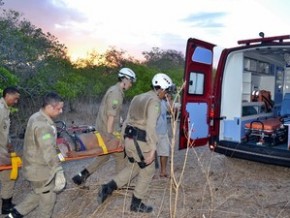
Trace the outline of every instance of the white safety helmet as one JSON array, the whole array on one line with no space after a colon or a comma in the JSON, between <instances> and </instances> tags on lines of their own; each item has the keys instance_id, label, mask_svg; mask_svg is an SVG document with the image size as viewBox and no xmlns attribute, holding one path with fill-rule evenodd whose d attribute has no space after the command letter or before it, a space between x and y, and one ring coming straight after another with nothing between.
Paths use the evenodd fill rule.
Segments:
<instances>
[{"instance_id":1,"label":"white safety helmet","mask_svg":"<svg viewBox=\"0 0 290 218\"><path fill-rule=\"evenodd\" d=\"M153 77L152 81L152 85L153 87L158 86L162 89L165 90L172 86L173 85L172 81L170 77L163 73L158 73Z\"/></svg>"},{"instance_id":2,"label":"white safety helmet","mask_svg":"<svg viewBox=\"0 0 290 218\"><path fill-rule=\"evenodd\" d=\"M133 82L136 82L136 76L133 70L132 70L128 68L124 68L120 69L120 70L118 74L118 77L121 78L125 77L125 78L129 79Z\"/></svg>"}]
</instances>

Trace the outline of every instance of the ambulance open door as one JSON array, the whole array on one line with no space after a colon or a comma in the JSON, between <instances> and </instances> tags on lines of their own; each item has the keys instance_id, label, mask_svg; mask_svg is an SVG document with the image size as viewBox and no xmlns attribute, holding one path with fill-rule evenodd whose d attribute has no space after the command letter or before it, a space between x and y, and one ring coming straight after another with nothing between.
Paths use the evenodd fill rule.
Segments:
<instances>
[{"instance_id":1,"label":"ambulance open door","mask_svg":"<svg viewBox=\"0 0 290 218\"><path fill-rule=\"evenodd\" d=\"M186 83L182 92L181 101L180 135L179 144L179 148L182 149L186 148L188 144L195 146L205 145L208 141L209 135L209 128L210 118L209 120L210 107L212 99L212 76L213 54L213 49L215 45L197 39L189 38L187 44L185 63L184 80Z\"/></svg>"}]
</instances>

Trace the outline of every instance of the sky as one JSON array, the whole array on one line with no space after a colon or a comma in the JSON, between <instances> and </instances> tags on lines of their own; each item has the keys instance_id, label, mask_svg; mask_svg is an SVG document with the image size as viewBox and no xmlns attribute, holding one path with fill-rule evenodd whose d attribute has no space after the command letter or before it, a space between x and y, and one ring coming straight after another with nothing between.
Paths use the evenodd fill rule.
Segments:
<instances>
[{"instance_id":1,"label":"sky","mask_svg":"<svg viewBox=\"0 0 290 218\"><path fill-rule=\"evenodd\" d=\"M111 47L124 51L137 59L143 60L142 51L151 51L153 47L158 47L163 50L171 49L185 53L187 38L195 38L215 44L215 62L223 48L236 46L238 40L258 37L259 32L264 32L265 36L290 35L290 0L284 0L160 0L148 0L144 1L138 0L1 0L5 3L2 8L15 10L22 13L22 16L36 26L42 29L45 33L49 32L68 48L68 53L73 60L84 58L94 50L102 54Z\"/></svg>"}]
</instances>

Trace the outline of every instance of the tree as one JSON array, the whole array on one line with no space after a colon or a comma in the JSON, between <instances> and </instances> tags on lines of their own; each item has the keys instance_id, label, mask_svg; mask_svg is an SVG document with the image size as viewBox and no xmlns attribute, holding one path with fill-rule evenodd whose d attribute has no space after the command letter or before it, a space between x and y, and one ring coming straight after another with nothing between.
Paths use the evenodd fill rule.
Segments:
<instances>
[{"instance_id":1,"label":"tree","mask_svg":"<svg viewBox=\"0 0 290 218\"><path fill-rule=\"evenodd\" d=\"M168 70L177 69L184 66L184 60L185 62L184 56L182 53L175 50L161 50L161 49L157 47L153 47L151 51L147 52L145 51L141 53L143 54L145 59L144 64L145 64L150 67L154 67L162 71Z\"/></svg>"},{"instance_id":2,"label":"tree","mask_svg":"<svg viewBox=\"0 0 290 218\"><path fill-rule=\"evenodd\" d=\"M67 59L66 51L66 47L58 42L56 38L52 35L50 33L44 34L41 29L36 27L26 20L22 18L19 12L2 10L2 13L0 17L0 66L3 66L19 78L20 84L25 88L29 81L34 78L43 71L48 71L47 68L53 65L48 64L53 58L55 62L60 61L59 65L61 65L63 61ZM50 70L50 76L55 78L54 74L58 74L59 70L54 71Z\"/></svg>"},{"instance_id":3,"label":"tree","mask_svg":"<svg viewBox=\"0 0 290 218\"><path fill-rule=\"evenodd\" d=\"M125 67L131 68L137 74L137 82L129 92L127 96L131 98L135 95L148 90L150 88L152 76L159 72L163 72L167 74L178 84L182 84L184 59L182 54L174 50L162 50L158 48L154 48L148 52L142 52L146 60L143 64L127 54L126 51L110 47L104 54L100 54L94 50L90 53L86 59L79 59L76 63L72 64L67 55L67 50L65 45L61 44L56 37L49 33L43 33L42 29L38 28L23 18L19 12L2 10L0 17L0 65L8 72L1 74L2 82L8 78L15 80L29 99L34 104L36 97L41 96L46 92L52 90L56 90L71 103L73 100L88 97L100 97L107 89L107 88L117 82L117 74L120 68ZM2 1L0 0L0 6Z\"/></svg>"},{"instance_id":4,"label":"tree","mask_svg":"<svg viewBox=\"0 0 290 218\"><path fill-rule=\"evenodd\" d=\"M18 79L15 75L11 74L8 70L3 67L0 67L0 88L2 88L2 89L8 86L14 85L12 86L14 86L18 84Z\"/></svg>"},{"instance_id":5,"label":"tree","mask_svg":"<svg viewBox=\"0 0 290 218\"><path fill-rule=\"evenodd\" d=\"M120 68L124 66L129 63L138 63L138 60L137 60L133 57L127 54L127 52L123 50L119 50L113 46L112 46L103 54L98 53L96 50L92 50L87 56L87 57L83 59L78 59L76 62L76 67L87 68L105 67L108 69Z\"/></svg>"},{"instance_id":6,"label":"tree","mask_svg":"<svg viewBox=\"0 0 290 218\"><path fill-rule=\"evenodd\" d=\"M161 49L157 47L153 47L151 51L145 51L141 53L144 55L145 60L142 64L146 64L147 67L155 69L155 73L156 73L160 72L165 73L169 76L170 76L173 81L177 86L181 86L183 83L184 66L185 62L184 56L182 53L175 50L161 50Z\"/></svg>"},{"instance_id":7,"label":"tree","mask_svg":"<svg viewBox=\"0 0 290 218\"><path fill-rule=\"evenodd\" d=\"M85 84L85 80L82 76L76 75L73 73L67 73L65 77L61 80L57 81L55 85L55 90L63 97L68 101L69 105L69 111L74 111L73 104L72 104L75 99L80 96L81 92L82 94L84 89L86 82Z\"/></svg>"},{"instance_id":8,"label":"tree","mask_svg":"<svg viewBox=\"0 0 290 218\"><path fill-rule=\"evenodd\" d=\"M45 61L45 63L41 69L40 67L35 76L31 76L31 78L26 81L25 85L25 89L29 95L34 96L38 95L42 95L49 90L54 90L58 82L67 81L68 76L69 77L75 77L74 72L75 74L75 68L74 70L73 66L70 61L65 59L61 59L57 57L48 57ZM72 80L70 81L72 82L76 82L78 81ZM69 94L65 94L65 96L68 95L69 97Z\"/></svg>"}]
</instances>

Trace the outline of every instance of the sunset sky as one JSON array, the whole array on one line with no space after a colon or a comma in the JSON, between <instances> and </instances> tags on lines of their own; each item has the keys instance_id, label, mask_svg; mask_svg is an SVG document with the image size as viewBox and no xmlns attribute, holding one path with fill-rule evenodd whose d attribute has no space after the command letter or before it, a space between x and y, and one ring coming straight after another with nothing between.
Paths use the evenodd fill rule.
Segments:
<instances>
[{"instance_id":1,"label":"sunset sky","mask_svg":"<svg viewBox=\"0 0 290 218\"><path fill-rule=\"evenodd\" d=\"M201 39L217 45L217 53L223 48L237 45L236 42L241 39L257 38L259 32L263 31L265 36L282 35L290 34L290 0L168 0L148 0L144 1L132 0L108 0L104 1L98 0L3 0L5 9L11 9L21 12L25 18L45 32L49 32L58 38L60 42L68 47L69 55L74 59L85 56L94 49L101 53L105 52L110 46L123 50L135 58L142 59L142 51L150 51L154 46L163 49L173 49L184 53L187 39L191 37Z\"/></svg>"}]
</instances>

